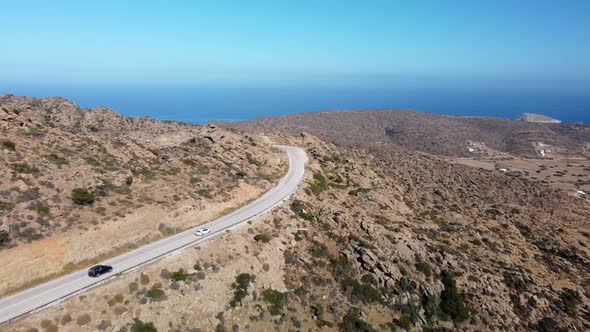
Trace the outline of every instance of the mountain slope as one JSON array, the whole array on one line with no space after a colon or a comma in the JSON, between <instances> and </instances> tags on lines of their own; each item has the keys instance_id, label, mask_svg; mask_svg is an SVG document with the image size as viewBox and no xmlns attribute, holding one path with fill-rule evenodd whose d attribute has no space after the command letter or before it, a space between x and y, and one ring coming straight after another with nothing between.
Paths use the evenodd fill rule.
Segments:
<instances>
[{"instance_id":1,"label":"mountain slope","mask_svg":"<svg viewBox=\"0 0 590 332\"><path fill-rule=\"evenodd\" d=\"M364 145L376 145L393 143L411 149L446 156L470 156L469 148L474 143L480 143L490 150L510 153L515 155L532 157L536 156L535 144L540 142L563 154L577 154L586 152L586 144L590 144L590 127L578 124L533 123L521 121L497 118L454 116L405 110L368 110L366 111L335 111L312 113L301 113L283 116L256 119L242 122L226 122L219 125L243 130L269 132L278 131L294 134L301 132L309 132L323 139L341 144Z\"/></svg>"},{"instance_id":2,"label":"mountain slope","mask_svg":"<svg viewBox=\"0 0 590 332\"><path fill-rule=\"evenodd\" d=\"M266 138L254 135L241 135L214 127L142 118L131 119L105 108L87 110L60 98L36 99L6 95L0 100L0 264L7 267L0 272L0 294L4 293L53 274L59 274L88 265L100 259L212 219L227 210L243 204L269 189L287 167L282 153L274 151Z\"/></svg>"},{"instance_id":3,"label":"mountain slope","mask_svg":"<svg viewBox=\"0 0 590 332\"><path fill-rule=\"evenodd\" d=\"M88 331L107 325L115 331L134 324L132 317L155 324L158 330L275 330L368 331L409 330L415 331L584 330L590 329L589 216L588 202L523 178L448 163L438 158L394 147L386 147L369 150L338 146L323 142L309 135L275 137L278 142L305 147L310 158L306 183L290 202L207 245L170 257L87 293L83 299L74 298L9 326L17 330L40 326L44 319L49 319L65 331ZM80 325L68 322L67 317L89 317Z\"/></svg>"},{"instance_id":4,"label":"mountain slope","mask_svg":"<svg viewBox=\"0 0 590 332\"><path fill-rule=\"evenodd\" d=\"M291 116L267 120L270 128L287 132L261 135L242 134L213 127L200 128L186 144L207 143L207 151L172 145L165 149L168 162L158 162L153 172L164 180L158 184L165 188L177 182L159 171L168 164L180 168L177 158L193 157L200 167L213 163L208 172L222 181L229 171L219 162L233 155L246 172L246 180L258 186L269 185L272 173L255 173L281 169L281 160L270 152L267 141L304 147L310 159L304 184L291 200L262 218L257 218L211 242L161 260L45 310L26 316L5 326L10 332L51 327L60 331L127 330L141 322L150 322L161 331L225 330L424 331L495 331L502 330L581 331L590 329L590 201L532 180L516 172L500 172L453 164L440 157L405 148L381 139L379 128L399 127L403 134L392 132L407 145L427 148L428 137L413 143L405 127L412 127L424 135L434 130L416 127L416 123L438 127L437 139L446 144L428 148L444 152L459 140L489 130L499 139L520 132L528 138L534 128L540 135L550 127L510 120L459 118L403 112L404 126L387 120L390 114L336 112L318 114L318 119L338 120L338 114L344 114L336 129L324 128L340 146L297 131L299 124L283 129L274 122L287 125ZM568 124L560 127L566 134L555 134L558 140L574 129L582 138L586 127ZM84 137L102 141L101 131L89 130ZM79 236L103 233L92 228L80 231ZM16 145L16 150L39 144L27 138L26 147ZM161 221L165 226L178 225L173 218ZM362 134L375 140L353 141ZM322 125L313 123L307 129L321 130ZM189 170L181 169L176 176L183 177ZM158 199L154 205L164 204L171 200ZM217 202L205 199L203 208ZM18 127L10 134L20 139ZM174 187L181 192L188 187ZM13 156L14 150L2 156Z\"/></svg>"}]
</instances>

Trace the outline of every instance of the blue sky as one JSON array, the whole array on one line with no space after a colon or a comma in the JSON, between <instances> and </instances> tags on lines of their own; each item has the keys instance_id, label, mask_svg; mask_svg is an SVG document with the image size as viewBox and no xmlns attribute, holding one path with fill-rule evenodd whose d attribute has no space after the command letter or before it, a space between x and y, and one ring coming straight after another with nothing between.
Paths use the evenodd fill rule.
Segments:
<instances>
[{"instance_id":1,"label":"blue sky","mask_svg":"<svg viewBox=\"0 0 590 332\"><path fill-rule=\"evenodd\" d=\"M0 9L0 36L3 46L0 55L0 80L7 82L141 82L254 82L380 80L484 80L536 82L569 82L586 85L590 78L590 1L511 0L507 1L459 0L439 1L346 1L318 0L278 1L120 1L4 0Z\"/></svg>"}]
</instances>

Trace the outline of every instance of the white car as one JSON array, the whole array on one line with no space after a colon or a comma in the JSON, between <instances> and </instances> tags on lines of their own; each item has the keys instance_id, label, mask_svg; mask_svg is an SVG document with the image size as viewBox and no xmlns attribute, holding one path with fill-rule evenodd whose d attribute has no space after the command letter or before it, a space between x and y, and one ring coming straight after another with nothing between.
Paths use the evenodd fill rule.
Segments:
<instances>
[{"instance_id":1,"label":"white car","mask_svg":"<svg viewBox=\"0 0 590 332\"><path fill-rule=\"evenodd\" d=\"M202 236L206 235L210 233L210 230L206 228L199 228L199 230L198 228L194 234L197 236Z\"/></svg>"}]
</instances>

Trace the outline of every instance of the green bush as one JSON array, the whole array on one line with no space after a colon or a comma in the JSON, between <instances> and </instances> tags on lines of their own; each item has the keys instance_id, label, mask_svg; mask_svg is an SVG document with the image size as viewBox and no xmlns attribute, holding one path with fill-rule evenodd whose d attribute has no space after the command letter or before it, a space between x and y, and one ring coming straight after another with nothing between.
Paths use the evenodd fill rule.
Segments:
<instances>
[{"instance_id":1,"label":"green bush","mask_svg":"<svg viewBox=\"0 0 590 332\"><path fill-rule=\"evenodd\" d=\"M408 331L420 320L420 315L421 303L415 303L411 299L407 303L403 304L400 303L396 304L396 308L400 313L401 315L399 319L393 321L393 324L399 326Z\"/></svg>"},{"instance_id":2,"label":"green bush","mask_svg":"<svg viewBox=\"0 0 590 332\"><path fill-rule=\"evenodd\" d=\"M33 127L34 128L30 128L26 135L34 137L40 137L45 135L45 133L41 130L39 128Z\"/></svg>"},{"instance_id":3,"label":"green bush","mask_svg":"<svg viewBox=\"0 0 590 332\"><path fill-rule=\"evenodd\" d=\"M527 290L527 284L524 280L524 279L517 275L506 272L505 272L503 276L504 276L504 280L506 285L510 288L518 292L523 292Z\"/></svg>"},{"instance_id":4,"label":"green bush","mask_svg":"<svg viewBox=\"0 0 590 332\"><path fill-rule=\"evenodd\" d=\"M310 252L312 256L316 258L320 258L328 256L328 248L323 243L315 242L314 242L312 247L310 248Z\"/></svg>"},{"instance_id":5,"label":"green bush","mask_svg":"<svg viewBox=\"0 0 590 332\"><path fill-rule=\"evenodd\" d=\"M166 293L162 290L158 288L151 288L151 289L147 291L146 296L151 299L154 300L159 300L163 298L165 294Z\"/></svg>"},{"instance_id":6,"label":"green bush","mask_svg":"<svg viewBox=\"0 0 590 332\"><path fill-rule=\"evenodd\" d=\"M351 308L347 314L342 318L342 322L340 324L340 330L343 332L359 332L357 331L370 332L375 331L373 327L368 323L364 321L360 318L360 310L356 308Z\"/></svg>"},{"instance_id":7,"label":"green bush","mask_svg":"<svg viewBox=\"0 0 590 332\"><path fill-rule=\"evenodd\" d=\"M76 188L72 190L71 198L75 204L84 205L92 204L94 201L94 194L93 194L86 189L84 188Z\"/></svg>"},{"instance_id":8,"label":"green bush","mask_svg":"<svg viewBox=\"0 0 590 332\"><path fill-rule=\"evenodd\" d=\"M211 190L207 189L203 188L196 191L197 194L201 196L212 200L213 196L210 191Z\"/></svg>"},{"instance_id":9,"label":"green bush","mask_svg":"<svg viewBox=\"0 0 590 332\"><path fill-rule=\"evenodd\" d=\"M465 304L463 294L460 293L456 285L456 282L450 273L446 272L443 275L442 281L445 288L441 294L441 299L440 308L445 317L450 317L454 321L461 322L467 320L469 317L469 312Z\"/></svg>"},{"instance_id":10,"label":"green bush","mask_svg":"<svg viewBox=\"0 0 590 332\"><path fill-rule=\"evenodd\" d=\"M28 174L32 174L36 176L39 175L40 172L38 168L34 166L29 165L25 163L14 163L9 166L16 172L19 173Z\"/></svg>"},{"instance_id":11,"label":"green bush","mask_svg":"<svg viewBox=\"0 0 590 332\"><path fill-rule=\"evenodd\" d=\"M426 262L421 260L418 260L415 264L416 269L421 272L427 277L430 277L432 274L432 269L430 265Z\"/></svg>"},{"instance_id":12,"label":"green bush","mask_svg":"<svg viewBox=\"0 0 590 332\"><path fill-rule=\"evenodd\" d=\"M560 306L567 314L571 316L575 316L577 310L577 306L581 303L581 298L577 291L565 288L567 289L563 289L560 295Z\"/></svg>"},{"instance_id":13,"label":"green bush","mask_svg":"<svg viewBox=\"0 0 590 332\"><path fill-rule=\"evenodd\" d=\"M46 159L49 161L57 165L63 165L68 164L68 161L64 158L54 153L52 153L48 155L47 154Z\"/></svg>"},{"instance_id":14,"label":"green bush","mask_svg":"<svg viewBox=\"0 0 590 332\"><path fill-rule=\"evenodd\" d=\"M140 169L133 169L131 170L133 174L137 175L141 175L146 181L153 180L155 177L155 173L149 169L145 167L144 167Z\"/></svg>"},{"instance_id":15,"label":"green bush","mask_svg":"<svg viewBox=\"0 0 590 332\"><path fill-rule=\"evenodd\" d=\"M271 236L267 234L258 234L254 236L254 240L258 242L261 242L266 243L270 242L271 238Z\"/></svg>"},{"instance_id":16,"label":"green bush","mask_svg":"<svg viewBox=\"0 0 590 332\"><path fill-rule=\"evenodd\" d=\"M40 204L36 207L36 211L39 216L45 216L49 215L49 207L45 205L41 204Z\"/></svg>"},{"instance_id":17,"label":"green bush","mask_svg":"<svg viewBox=\"0 0 590 332\"><path fill-rule=\"evenodd\" d=\"M549 317L545 317L537 323L537 330L540 332L553 332L560 331L560 330L556 321Z\"/></svg>"},{"instance_id":18,"label":"green bush","mask_svg":"<svg viewBox=\"0 0 590 332\"><path fill-rule=\"evenodd\" d=\"M348 260L347 257L342 255L336 258L330 258L331 267L331 271L335 279L340 280L349 276L353 272L352 266Z\"/></svg>"},{"instance_id":19,"label":"green bush","mask_svg":"<svg viewBox=\"0 0 590 332\"><path fill-rule=\"evenodd\" d=\"M353 279L345 279L340 283L345 292L348 294L352 301L357 301L365 303L371 303L376 302L381 303L383 302L383 298L380 292L371 285L366 283L361 283Z\"/></svg>"},{"instance_id":20,"label":"green bush","mask_svg":"<svg viewBox=\"0 0 590 332\"><path fill-rule=\"evenodd\" d=\"M303 240L306 236L306 232L304 231L298 231L294 233L293 233L295 241L297 241L298 242Z\"/></svg>"},{"instance_id":21,"label":"green bush","mask_svg":"<svg viewBox=\"0 0 590 332\"><path fill-rule=\"evenodd\" d=\"M16 146L15 143L9 140L3 140L0 142L0 146L4 149L12 151L15 151Z\"/></svg>"},{"instance_id":22,"label":"green bush","mask_svg":"<svg viewBox=\"0 0 590 332\"><path fill-rule=\"evenodd\" d=\"M112 307L113 306L118 303L123 303L124 299L125 299L123 295L122 294L118 294L114 296L114 297L107 301L108 305Z\"/></svg>"},{"instance_id":23,"label":"green bush","mask_svg":"<svg viewBox=\"0 0 590 332\"><path fill-rule=\"evenodd\" d=\"M325 179L324 175L319 172L317 172L313 174L313 176L314 182L310 185L309 189L313 194L317 196L318 195L322 192L326 190L327 186L326 177Z\"/></svg>"},{"instance_id":24,"label":"green bush","mask_svg":"<svg viewBox=\"0 0 590 332\"><path fill-rule=\"evenodd\" d=\"M379 285L378 284L378 281L374 275L372 274L366 274L361 277L361 282L375 286Z\"/></svg>"},{"instance_id":25,"label":"green bush","mask_svg":"<svg viewBox=\"0 0 590 332\"><path fill-rule=\"evenodd\" d=\"M439 297L435 294L433 294L423 293L421 297L421 302L423 309L424 307L425 314L428 320L431 321L436 315L440 314L440 310L439 305L440 305L440 301Z\"/></svg>"},{"instance_id":26,"label":"green bush","mask_svg":"<svg viewBox=\"0 0 590 332\"><path fill-rule=\"evenodd\" d=\"M156 328L152 322L145 323L142 321L136 318L134 318L134 322L132 326L131 327L130 332L157 332Z\"/></svg>"},{"instance_id":27,"label":"green bush","mask_svg":"<svg viewBox=\"0 0 590 332\"><path fill-rule=\"evenodd\" d=\"M282 314L282 310L283 306L287 303L287 293L283 293L276 290L270 289L265 289L262 294L263 296L263 300L269 304L269 310L270 314L274 316Z\"/></svg>"},{"instance_id":28,"label":"green bush","mask_svg":"<svg viewBox=\"0 0 590 332\"><path fill-rule=\"evenodd\" d=\"M0 200L0 211L7 210L9 210L11 208L11 204L7 202L3 201Z\"/></svg>"},{"instance_id":29,"label":"green bush","mask_svg":"<svg viewBox=\"0 0 590 332\"><path fill-rule=\"evenodd\" d=\"M247 292L250 282L251 278L250 274L246 273L242 273L236 277L236 281L231 286L234 290L234 298L230 302L230 307L235 307L239 304L241 304L242 300L247 296L248 292Z\"/></svg>"},{"instance_id":30,"label":"green bush","mask_svg":"<svg viewBox=\"0 0 590 332\"><path fill-rule=\"evenodd\" d=\"M291 205L291 210L299 217L303 219L308 221L312 220L313 216L310 212L309 213L310 208L308 204L299 200L294 200Z\"/></svg>"},{"instance_id":31,"label":"green bush","mask_svg":"<svg viewBox=\"0 0 590 332\"><path fill-rule=\"evenodd\" d=\"M359 194L366 193L370 191L370 189L368 188L358 188L356 189L350 190L348 194L352 196L359 196Z\"/></svg>"},{"instance_id":32,"label":"green bush","mask_svg":"<svg viewBox=\"0 0 590 332\"><path fill-rule=\"evenodd\" d=\"M44 238L43 234L39 233L33 233L30 238L32 239L30 240L39 240Z\"/></svg>"},{"instance_id":33,"label":"green bush","mask_svg":"<svg viewBox=\"0 0 590 332\"><path fill-rule=\"evenodd\" d=\"M179 269L179 270L171 274L171 280L176 281L186 281L189 277L190 275L183 270L185 269Z\"/></svg>"}]
</instances>

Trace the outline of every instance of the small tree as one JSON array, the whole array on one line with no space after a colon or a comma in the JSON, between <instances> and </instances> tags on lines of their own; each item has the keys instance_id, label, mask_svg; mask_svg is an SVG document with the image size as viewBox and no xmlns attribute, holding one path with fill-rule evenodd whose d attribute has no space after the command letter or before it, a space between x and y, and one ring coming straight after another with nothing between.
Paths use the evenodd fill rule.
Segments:
<instances>
[{"instance_id":1,"label":"small tree","mask_svg":"<svg viewBox=\"0 0 590 332\"><path fill-rule=\"evenodd\" d=\"M442 311L446 317L450 317L453 321L460 322L467 320L469 317L469 312L464 302L464 296L459 291L457 287L454 279L450 273L446 272L443 275L442 281L445 287L445 288L441 294L441 302L440 307Z\"/></svg>"},{"instance_id":2,"label":"small tree","mask_svg":"<svg viewBox=\"0 0 590 332\"><path fill-rule=\"evenodd\" d=\"M179 269L179 270L173 273L172 273L171 277L170 277L172 281L177 281L175 282L182 281L186 281L190 275L185 272L184 269Z\"/></svg>"},{"instance_id":3,"label":"small tree","mask_svg":"<svg viewBox=\"0 0 590 332\"><path fill-rule=\"evenodd\" d=\"M246 297L251 278L251 275L247 273L242 273L236 277L236 281L231 285L234 290L234 298L231 300L230 305L231 307L235 307L239 304L241 304L242 300Z\"/></svg>"},{"instance_id":4,"label":"small tree","mask_svg":"<svg viewBox=\"0 0 590 332\"><path fill-rule=\"evenodd\" d=\"M94 195L86 189L84 188L76 188L72 190L72 194L71 197L73 201L75 204L84 205L88 205L93 203L94 201Z\"/></svg>"},{"instance_id":5,"label":"small tree","mask_svg":"<svg viewBox=\"0 0 590 332\"><path fill-rule=\"evenodd\" d=\"M267 243L271 241L271 239L270 235L262 233L254 236L254 240L258 242L260 242Z\"/></svg>"},{"instance_id":6,"label":"small tree","mask_svg":"<svg viewBox=\"0 0 590 332\"><path fill-rule=\"evenodd\" d=\"M283 293L279 291L272 289L265 289L262 294L263 296L263 300L269 304L269 313L274 316L282 314L282 310L283 306L287 303L287 293Z\"/></svg>"}]
</instances>

